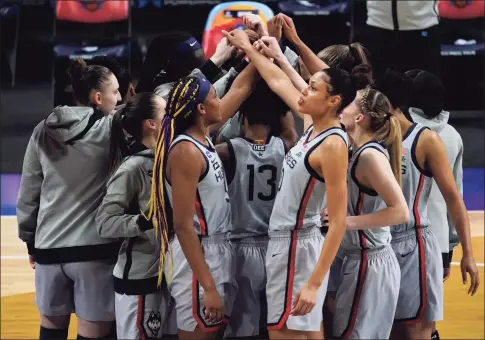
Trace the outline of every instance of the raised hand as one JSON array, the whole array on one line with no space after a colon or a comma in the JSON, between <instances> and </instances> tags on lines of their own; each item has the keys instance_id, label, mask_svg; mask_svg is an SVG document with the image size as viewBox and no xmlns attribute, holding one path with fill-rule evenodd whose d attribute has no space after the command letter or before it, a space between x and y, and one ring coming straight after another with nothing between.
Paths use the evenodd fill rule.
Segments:
<instances>
[{"instance_id":1,"label":"raised hand","mask_svg":"<svg viewBox=\"0 0 485 340\"><path fill-rule=\"evenodd\" d=\"M295 43L299 40L299 36L298 35L292 18L288 16L283 14L278 14L280 15L282 19L282 23L283 31L285 36L291 43Z\"/></svg>"},{"instance_id":2,"label":"raised hand","mask_svg":"<svg viewBox=\"0 0 485 340\"><path fill-rule=\"evenodd\" d=\"M247 34L244 31L240 30L234 30L230 33L224 30L222 30L222 32L225 37L231 45L241 50L245 51L250 48L252 47L252 45Z\"/></svg>"},{"instance_id":3,"label":"raised hand","mask_svg":"<svg viewBox=\"0 0 485 340\"><path fill-rule=\"evenodd\" d=\"M220 66L226 62L228 60L235 56L236 52L237 52L235 47L229 44L227 38L225 37L220 40L220 41L217 46L214 54L211 58L212 61L215 65Z\"/></svg>"},{"instance_id":4,"label":"raised hand","mask_svg":"<svg viewBox=\"0 0 485 340\"><path fill-rule=\"evenodd\" d=\"M268 32L263 20L259 15L251 14L247 14L242 17L243 24L248 28L258 33L259 37L266 36L268 35Z\"/></svg>"},{"instance_id":5,"label":"raised hand","mask_svg":"<svg viewBox=\"0 0 485 340\"><path fill-rule=\"evenodd\" d=\"M283 32L282 27L282 20L283 20L280 14L277 15L270 19L267 23L268 35L272 37L275 37L278 41L281 40Z\"/></svg>"},{"instance_id":6,"label":"raised hand","mask_svg":"<svg viewBox=\"0 0 485 340\"><path fill-rule=\"evenodd\" d=\"M259 43L257 48L267 57L269 58L278 59L284 57L283 53L276 38L267 36L266 37L262 37L258 42Z\"/></svg>"}]
</instances>

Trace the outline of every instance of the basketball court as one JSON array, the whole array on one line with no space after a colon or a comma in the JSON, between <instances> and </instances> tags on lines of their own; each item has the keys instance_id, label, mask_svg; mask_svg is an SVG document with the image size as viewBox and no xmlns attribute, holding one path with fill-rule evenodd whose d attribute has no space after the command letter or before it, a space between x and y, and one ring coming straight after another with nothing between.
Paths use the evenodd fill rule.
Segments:
<instances>
[{"instance_id":1,"label":"basketball court","mask_svg":"<svg viewBox=\"0 0 485 340\"><path fill-rule=\"evenodd\" d=\"M1 330L0 339L31 339L38 338L39 330L39 317L34 300L34 271L29 265L26 246L18 239L16 218L12 216L1 217ZM466 287L462 285L459 264L461 257L461 249L457 249L455 252L451 278L445 283L445 321L441 322L438 327L442 339L484 339L484 288L485 284L484 263L484 211L469 211L473 241L473 246L476 260L479 267L482 283L475 297L468 296ZM69 332L69 339L75 339L77 334L77 325L75 316L73 316Z\"/></svg>"}]
</instances>

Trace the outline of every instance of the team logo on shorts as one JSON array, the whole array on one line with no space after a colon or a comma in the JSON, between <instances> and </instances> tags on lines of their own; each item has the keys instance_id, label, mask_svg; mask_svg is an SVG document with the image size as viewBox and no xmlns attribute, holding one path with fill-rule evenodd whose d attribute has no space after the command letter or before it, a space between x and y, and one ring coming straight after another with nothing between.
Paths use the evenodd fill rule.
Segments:
<instances>
[{"instance_id":1,"label":"team logo on shorts","mask_svg":"<svg viewBox=\"0 0 485 340\"><path fill-rule=\"evenodd\" d=\"M154 337L157 337L161 327L161 315L160 311L155 312L151 311L149 316L146 322L147 327L151 332Z\"/></svg>"}]
</instances>

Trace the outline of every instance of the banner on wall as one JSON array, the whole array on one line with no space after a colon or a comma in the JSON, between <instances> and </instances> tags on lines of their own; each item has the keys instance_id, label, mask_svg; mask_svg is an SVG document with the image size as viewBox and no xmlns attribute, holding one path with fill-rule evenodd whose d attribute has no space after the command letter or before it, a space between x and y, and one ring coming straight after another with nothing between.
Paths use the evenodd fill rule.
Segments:
<instances>
[{"instance_id":1,"label":"banner on wall","mask_svg":"<svg viewBox=\"0 0 485 340\"><path fill-rule=\"evenodd\" d=\"M235 29L245 29L242 20L242 16L249 13L259 15L265 23L274 16L273 11L266 5L258 2L246 1L239 1L235 2L228 2L217 5L210 12L205 26L203 38L203 47L206 58L210 58L214 53L218 43L223 38L222 30L231 31Z\"/></svg>"},{"instance_id":2,"label":"banner on wall","mask_svg":"<svg viewBox=\"0 0 485 340\"><path fill-rule=\"evenodd\" d=\"M56 18L59 20L87 23L103 23L116 21L120 21L128 19L130 2L125 0L70 0L68 1L62 0L55 1Z\"/></svg>"}]
</instances>

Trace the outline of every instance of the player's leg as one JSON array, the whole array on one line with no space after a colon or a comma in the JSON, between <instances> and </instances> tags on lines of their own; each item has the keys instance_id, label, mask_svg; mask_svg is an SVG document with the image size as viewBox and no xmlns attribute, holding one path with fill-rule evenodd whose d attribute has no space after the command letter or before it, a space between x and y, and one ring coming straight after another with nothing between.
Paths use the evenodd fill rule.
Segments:
<instances>
[{"instance_id":1,"label":"player's leg","mask_svg":"<svg viewBox=\"0 0 485 340\"><path fill-rule=\"evenodd\" d=\"M65 274L61 264L40 264L36 263L35 270L35 289L36 287L35 301L40 313L40 331L39 340L56 339L67 339L71 313L73 312L73 282Z\"/></svg>"},{"instance_id":2,"label":"player's leg","mask_svg":"<svg viewBox=\"0 0 485 340\"><path fill-rule=\"evenodd\" d=\"M112 323L115 319L115 296L113 279L112 275L116 260L115 259L70 263L66 264L64 268L66 273L74 282L74 298L75 312L78 319L78 339L114 338L112 334Z\"/></svg>"}]
</instances>

